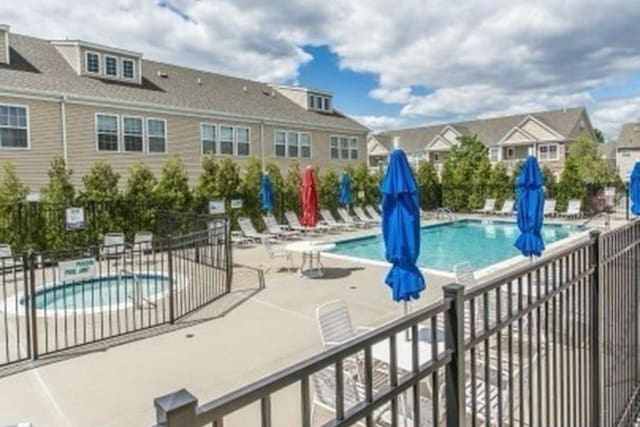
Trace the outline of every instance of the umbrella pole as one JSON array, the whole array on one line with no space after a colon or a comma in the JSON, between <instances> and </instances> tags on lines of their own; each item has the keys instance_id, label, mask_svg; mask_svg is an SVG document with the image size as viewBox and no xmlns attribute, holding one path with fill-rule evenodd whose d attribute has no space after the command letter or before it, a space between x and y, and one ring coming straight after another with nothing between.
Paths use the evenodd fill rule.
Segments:
<instances>
[{"instance_id":1,"label":"umbrella pole","mask_svg":"<svg viewBox=\"0 0 640 427\"><path fill-rule=\"evenodd\" d=\"M406 317L409 313L409 304L407 300L403 301L403 317ZM410 341L410 333L409 329L406 329L405 332L405 339L408 341Z\"/></svg>"}]
</instances>

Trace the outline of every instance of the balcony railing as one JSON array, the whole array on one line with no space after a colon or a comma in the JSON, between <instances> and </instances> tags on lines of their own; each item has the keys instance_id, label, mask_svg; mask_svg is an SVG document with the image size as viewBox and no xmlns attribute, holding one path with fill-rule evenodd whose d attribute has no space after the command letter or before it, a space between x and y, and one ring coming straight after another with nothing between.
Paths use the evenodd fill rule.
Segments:
<instances>
[{"instance_id":1,"label":"balcony railing","mask_svg":"<svg viewBox=\"0 0 640 427\"><path fill-rule=\"evenodd\" d=\"M626 425L635 415L640 380L638 310L638 265L640 261L640 221L604 234L593 231L579 243L503 276L468 289L458 284L446 285L442 300L245 387L201 405L190 392L182 390L155 400L158 426L185 427L210 425L313 426L381 425L442 426L605 426ZM321 407L332 414L317 425L315 407Z\"/></svg>"}]
</instances>

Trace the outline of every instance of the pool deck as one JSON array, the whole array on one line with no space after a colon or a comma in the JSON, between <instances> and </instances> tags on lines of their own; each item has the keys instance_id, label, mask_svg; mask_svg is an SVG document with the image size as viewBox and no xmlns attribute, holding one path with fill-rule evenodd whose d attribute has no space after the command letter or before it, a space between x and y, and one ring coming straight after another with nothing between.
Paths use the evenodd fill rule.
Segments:
<instances>
[{"instance_id":1,"label":"pool deck","mask_svg":"<svg viewBox=\"0 0 640 427\"><path fill-rule=\"evenodd\" d=\"M5 369L0 378L0 425L9 425L20 422L31 422L35 426L149 426L155 423L154 398L185 387L203 401L207 401L321 351L321 343L315 320L315 307L332 300L341 299L348 303L355 326L376 326L399 316L402 308L391 301L388 290L382 282L388 267L325 257L326 276L321 279L300 279L296 273L272 268L265 276L266 288L260 289L256 268L270 264L262 246L234 249L234 261L241 266L235 269L232 292L211 304L175 326L157 328L133 339L90 346L43 360L34 369ZM414 306L423 306L441 298L443 285L451 282L450 278L428 272L427 277L428 289ZM319 236L321 240L338 239L371 233L366 231ZM286 266L284 259L276 259L275 266ZM613 226L622 224L622 220L614 220ZM299 255L295 255L295 264L300 263Z\"/></svg>"}]
</instances>

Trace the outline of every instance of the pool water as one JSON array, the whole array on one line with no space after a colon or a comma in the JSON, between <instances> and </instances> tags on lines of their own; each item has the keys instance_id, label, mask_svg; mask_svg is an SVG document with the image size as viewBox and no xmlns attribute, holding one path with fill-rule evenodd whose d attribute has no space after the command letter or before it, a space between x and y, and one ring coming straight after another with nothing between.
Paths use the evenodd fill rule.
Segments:
<instances>
[{"instance_id":1,"label":"pool water","mask_svg":"<svg viewBox=\"0 0 640 427\"><path fill-rule=\"evenodd\" d=\"M423 227L421 231L421 249L418 263L419 267L451 272L456 264L468 261L474 269L481 269L518 255L519 251L514 247L514 243L519 233L516 223L506 221L474 220L463 220L452 223ZM338 243L333 253L341 254L347 256L377 261L385 261L384 254L384 245L381 235L377 235ZM543 239L546 245L559 241L584 230L583 227L572 225L544 224L543 229Z\"/></svg>"},{"instance_id":2,"label":"pool water","mask_svg":"<svg viewBox=\"0 0 640 427\"><path fill-rule=\"evenodd\" d=\"M133 276L124 274L120 276L104 276L78 282L50 285L36 291L35 305L37 310L88 310L131 303L141 295L144 300L154 301L158 295L168 289L169 283L169 278L163 275L155 274L146 274ZM20 302L24 305L24 297Z\"/></svg>"}]
</instances>

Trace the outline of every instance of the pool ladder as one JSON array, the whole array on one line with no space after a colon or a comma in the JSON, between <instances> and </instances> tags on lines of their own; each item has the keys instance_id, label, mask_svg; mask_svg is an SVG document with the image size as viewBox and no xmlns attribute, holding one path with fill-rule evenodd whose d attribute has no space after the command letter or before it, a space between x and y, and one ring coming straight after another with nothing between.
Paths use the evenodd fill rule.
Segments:
<instances>
[{"instance_id":1,"label":"pool ladder","mask_svg":"<svg viewBox=\"0 0 640 427\"><path fill-rule=\"evenodd\" d=\"M436 219L439 220L445 218L449 219L450 221L454 221L456 220L455 216L450 208L445 207L441 207L436 210Z\"/></svg>"},{"instance_id":2,"label":"pool ladder","mask_svg":"<svg viewBox=\"0 0 640 427\"><path fill-rule=\"evenodd\" d=\"M133 299L135 306L139 309L145 308L144 302L148 306L155 307L156 304L143 296L142 289L142 283L138 275L132 272L125 269L120 269L118 276L119 282L125 275L133 277L134 283L134 294L131 298Z\"/></svg>"},{"instance_id":3,"label":"pool ladder","mask_svg":"<svg viewBox=\"0 0 640 427\"><path fill-rule=\"evenodd\" d=\"M605 219L604 228L608 231L610 228L610 214L606 212L601 212L594 215L585 221L584 223L580 224L582 227L586 227L589 224L594 220L599 218L603 218Z\"/></svg>"}]
</instances>

